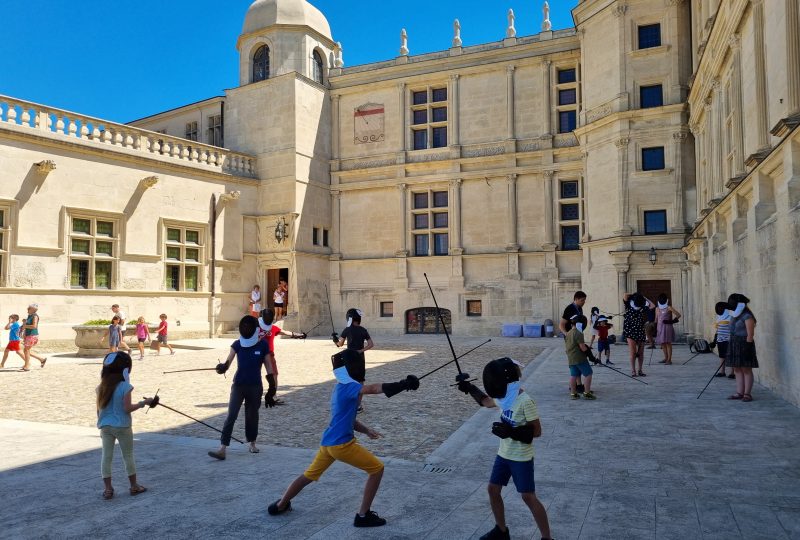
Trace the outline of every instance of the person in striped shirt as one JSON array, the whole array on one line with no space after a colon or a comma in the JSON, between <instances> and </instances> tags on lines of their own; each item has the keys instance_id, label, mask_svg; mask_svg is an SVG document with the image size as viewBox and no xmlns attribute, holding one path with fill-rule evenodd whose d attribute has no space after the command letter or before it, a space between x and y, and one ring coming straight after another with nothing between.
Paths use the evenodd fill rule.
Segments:
<instances>
[{"instance_id":1,"label":"person in striped shirt","mask_svg":"<svg viewBox=\"0 0 800 540\"><path fill-rule=\"evenodd\" d=\"M728 306L727 302L719 302L715 305L716 319L714 324L715 330L715 341L718 353L721 363L720 370L718 370L717 377L726 377L725 365L730 337L731 314L728 310ZM731 379L736 378L731 368L731 373L727 376Z\"/></svg>"}]
</instances>

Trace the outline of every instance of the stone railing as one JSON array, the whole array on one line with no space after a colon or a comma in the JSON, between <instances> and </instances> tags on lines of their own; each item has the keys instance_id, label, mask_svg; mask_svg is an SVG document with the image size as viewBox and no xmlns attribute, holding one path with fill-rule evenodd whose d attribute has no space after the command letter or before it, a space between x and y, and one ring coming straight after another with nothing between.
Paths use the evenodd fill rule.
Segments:
<instances>
[{"instance_id":1,"label":"stone railing","mask_svg":"<svg viewBox=\"0 0 800 540\"><path fill-rule=\"evenodd\" d=\"M6 126L31 129L31 134L38 132L48 136L62 137L67 141L95 146L110 150L125 149L130 153L186 165L195 166L237 176L254 177L256 160L253 156L201 143L112 122L38 104L0 95L0 129Z\"/></svg>"}]
</instances>

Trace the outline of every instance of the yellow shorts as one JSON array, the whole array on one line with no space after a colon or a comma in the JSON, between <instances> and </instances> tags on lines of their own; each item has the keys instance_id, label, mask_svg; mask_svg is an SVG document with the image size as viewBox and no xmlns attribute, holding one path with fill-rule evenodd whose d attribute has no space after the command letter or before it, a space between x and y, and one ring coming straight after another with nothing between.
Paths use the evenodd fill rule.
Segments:
<instances>
[{"instance_id":1,"label":"yellow shorts","mask_svg":"<svg viewBox=\"0 0 800 540\"><path fill-rule=\"evenodd\" d=\"M371 475L382 471L384 467L383 463L368 450L358 444L356 438L344 444L333 446L320 446L320 447L312 463L303 474L308 480L317 481L328 468L337 460L362 470Z\"/></svg>"}]
</instances>

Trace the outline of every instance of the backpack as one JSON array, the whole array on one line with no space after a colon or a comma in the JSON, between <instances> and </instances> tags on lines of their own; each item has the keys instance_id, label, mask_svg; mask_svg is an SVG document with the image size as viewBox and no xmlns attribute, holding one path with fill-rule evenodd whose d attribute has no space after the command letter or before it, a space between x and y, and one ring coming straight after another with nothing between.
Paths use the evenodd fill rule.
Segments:
<instances>
[{"instance_id":1,"label":"backpack","mask_svg":"<svg viewBox=\"0 0 800 540\"><path fill-rule=\"evenodd\" d=\"M701 338L697 338L689 347L690 352L698 354L704 354L712 352L710 344L705 339Z\"/></svg>"}]
</instances>

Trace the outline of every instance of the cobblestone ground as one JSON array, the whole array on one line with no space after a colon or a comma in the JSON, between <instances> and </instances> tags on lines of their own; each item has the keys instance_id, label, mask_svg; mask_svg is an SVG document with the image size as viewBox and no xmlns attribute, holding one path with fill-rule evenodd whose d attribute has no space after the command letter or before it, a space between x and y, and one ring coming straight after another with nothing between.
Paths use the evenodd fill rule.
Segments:
<instances>
[{"instance_id":1,"label":"cobblestone ground","mask_svg":"<svg viewBox=\"0 0 800 540\"><path fill-rule=\"evenodd\" d=\"M364 397L365 412L358 417L361 421L385 435L383 439L368 442L370 448L380 455L422 460L477 410L474 401L450 386L457 372L452 364L423 380L419 391L400 394L389 400L382 395ZM319 339L298 340L283 339L275 341L279 367L279 395L287 404L273 409L260 409L259 442L284 446L315 448L328 419L332 379L329 356L337 350L330 341ZM31 372L21 373L7 369L21 364L17 359L10 359L0 376L0 418L88 426L96 425L94 390L99 381L100 360L67 358L56 355L41 370L33 360ZM221 340L200 340L193 344L207 344L216 348L196 351L176 349L178 354L155 357L150 352L142 362L135 359L130 381L134 384L134 399L153 395L158 388L163 403L221 429L226 415L232 370L226 379L212 371L168 374L164 371L214 366L227 355L229 342ZM398 380L409 374L422 375L452 358L445 336L406 336L402 337L375 337L376 348L367 353L367 382L386 382ZM491 342L460 361L463 370L479 377L486 361L509 355L527 366L550 340L492 338ZM215 436L214 432L164 408L157 408L146 413L142 411L134 412L134 432L154 432L210 438ZM479 338L455 338L456 351L459 355L486 340ZM232 435L244 440L243 410Z\"/></svg>"}]
</instances>

